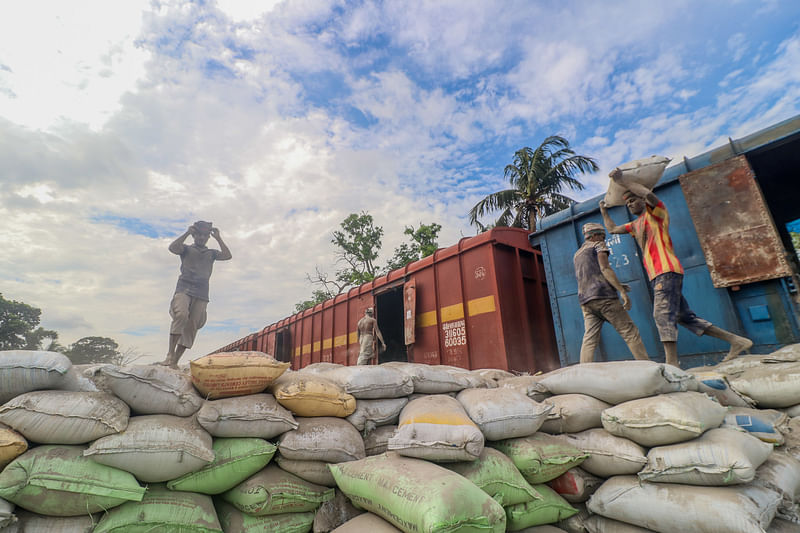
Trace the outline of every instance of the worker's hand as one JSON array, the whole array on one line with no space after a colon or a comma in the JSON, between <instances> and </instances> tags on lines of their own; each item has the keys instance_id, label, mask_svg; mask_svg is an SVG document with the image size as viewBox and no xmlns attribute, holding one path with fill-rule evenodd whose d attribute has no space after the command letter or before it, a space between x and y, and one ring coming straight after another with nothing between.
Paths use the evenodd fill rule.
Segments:
<instances>
[{"instance_id":1,"label":"worker's hand","mask_svg":"<svg viewBox=\"0 0 800 533\"><path fill-rule=\"evenodd\" d=\"M212 237L216 238L214 239L219 239L220 235L219 229L215 227L212 227L211 232Z\"/></svg>"},{"instance_id":2,"label":"worker's hand","mask_svg":"<svg viewBox=\"0 0 800 533\"><path fill-rule=\"evenodd\" d=\"M622 287L624 292L630 292L631 288L629 284L621 284Z\"/></svg>"},{"instance_id":3,"label":"worker's hand","mask_svg":"<svg viewBox=\"0 0 800 533\"><path fill-rule=\"evenodd\" d=\"M620 294L620 295L622 302L623 309L627 311L631 309L632 305L630 298L627 293L628 292L624 292Z\"/></svg>"},{"instance_id":4,"label":"worker's hand","mask_svg":"<svg viewBox=\"0 0 800 533\"><path fill-rule=\"evenodd\" d=\"M623 174L622 171L618 168L614 168L608 175L612 180L617 181L621 179Z\"/></svg>"},{"instance_id":5,"label":"worker's hand","mask_svg":"<svg viewBox=\"0 0 800 533\"><path fill-rule=\"evenodd\" d=\"M381 346L381 351L386 351L386 346L383 342Z\"/></svg>"},{"instance_id":6,"label":"worker's hand","mask_svg":"<svg viewBox=\"0 0 800 533\"><path fill-rule=\"evenodd\" d=\"M600 200L598 205L601 211L605 211L606 210L608 206L604 200Z\"/></svg>"}]
</instances>

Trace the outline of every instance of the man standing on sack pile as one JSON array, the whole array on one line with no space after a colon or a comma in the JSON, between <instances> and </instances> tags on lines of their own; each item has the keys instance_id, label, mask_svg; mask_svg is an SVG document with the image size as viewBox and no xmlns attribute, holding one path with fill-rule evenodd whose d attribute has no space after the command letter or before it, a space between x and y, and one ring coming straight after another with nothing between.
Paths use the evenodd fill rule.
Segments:
<instances>
[{"instance_id":1,"label":"man standing on sack pile","mask_svg":"<svg viewBox=\"0 0 800 533\"><path fill-rule=\"evenodd\" d=\"M669 231L669 216L666 207L648 187L625 177L620 168L615 168L608 176L625 190L622 196L629 211L638 218L622 226L617 226L609 216L606 203L602 200L599 205L604 222L609 232L613 234L629 234L633 236L642 252L642 260L653 289L654 320L664 347L667 365L679 366L677 352L677 323L682 325L697 335L707 335L730 343L730 349L724 360L731 360L752 346L753 341L722 329L699 317L692 311L682 293L683 269L674 251Z\"/></svg>"},{"instance_id":2,"label":"man standing on sack pile","mask_svg":"<svg viewBox=\"0 0 800 533\"><path fill-rule=\"evenodd\" d=\"M357 365L365 365L370 364L375 355L374 337L377 336L381 344L381 350L385 350L386 346L376 320L374 317L374 312L372 308L366 308L364 317L357 322L357 333L360 349Z\"/></svg>"},{"instance_id":3,"label":"man standing on sack pile","mask_svg":"<svg viewBox=\"0 0 800 533\"><path fill-rule=\"evenodd\" d=\"M197 221L179 237L169 245L169 251L181 257L180 274L169 311L172 318L170 332L168 353L165 360L159 364L175 368L184 351L192 346L198 330L204 326L207 317L206 310L209 299L209 282L214 261L223 261L232 259L232 254L221 238L218 228L213 227L211 222ZM205 246L210 236L214 237L221 250L210 249ZM185 245L184 241L190 234L195 242L191 245Z\"/></svg>"},{"instance_id":4,"label":"man standing on sack pile","mask_svg":"<svg viewBox=\"0 0 800 533\"><path fill-rule=\"evenodd\" d=\"M606 234L603 225L596 223L588 223L583 226L584 243L574 255L573 261L578 285L578 298L583 313L585 330L580 353L580 363L593 362L594 353L599 342L601 329L605 322L609 322L621 336L636 359L649 360L647 353L638 329L631 319L627 312L631 307L631 302L627 292L631 289L620 282L609 264L609 250L605 243Z\"/></svg>"}]
</instances>

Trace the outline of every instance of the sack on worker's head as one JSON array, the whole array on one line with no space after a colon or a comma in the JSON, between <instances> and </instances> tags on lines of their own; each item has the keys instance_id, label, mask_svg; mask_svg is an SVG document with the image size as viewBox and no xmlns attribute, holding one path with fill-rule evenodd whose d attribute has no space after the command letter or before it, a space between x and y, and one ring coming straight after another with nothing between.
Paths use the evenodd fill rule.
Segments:
<instances>
[{"instance_id":1,"label":"sack on worker's head","mask_svg":"<svg viewBox=\"0 0 800 533\"><path fill-rule=\"evenodd\" d=\"M465 409L472 421L476 423L487 440L500 440L531 435L537 431L545 420L552 407L532 400L521 392L508 388L464 389L457 395L457 399Z\"/></svg>"},{"instance_id":2,"label":"sack on worker's head","mask_svg":"<svg viewBox=\"0 0 800 533\"><path fill-rule=\"evenodd\" d=\"M638 361L634 360L586 363L565 367L549 372L540 378L539 382L554 394L567 394L571 393L586 394L611 404L616 404L665 393L692 390L696 390L697 384L693 376L676 367L651 361Z\"/></svg>"},{"instance_id":3,"label":"sack on worker's head","mask_svg":"<svg viewBox=\"0 0 800 533\"><path fill-rule=\"evenodd\" d=\"M499 441L491 441L486 444L492 447L509 457L528 482L535 485L545 483L554 479L573 467L578 466L587 458L588 454L556 437L542 433L537 433L531 436Z\"/></svg>"},{"instance_id":4,"label":"sack on worker's head","mask_svg":"<svg viewBox=\"0 0 800 533\"><path fill-rule=\"evenodd\" d=\"M263 391L289 368L290 364L278 361L271 356L263 352L245 351L243 352L226 352L211 354L190 362L192 381L202 396L208 399L215 399L259 393Z\"/></svg>"},{"instance_id":5,"label":"sack on worker's head","mask_svg":"<svg viewBox=\"0 0 800 533\"><path fill-rule=\"evenodd\" d=\"M696 392L677 392L626 402L605 410L601 416L603 427L612 434L627 438L643 446L650 447L677 443L695 438L708 430L720 426L728 410L704 394Z\"/></svg>"},{"instance_id":6,"label":"sack on worker's head","mask_svg":"<svg viewBox=\"0 0 800 533\"><path fill-rule=\"evenodd\" d=\"M388 441L388 450L397 452L404 456L415 457L432 461L460 461L477 459L484 446L484 437L477 425L471 420L458 400L446 395L431 395L411 401L402 409L397 431Z\"/></svg>"},{"instance_id":7,"label":"sack on worker's head","mask_svg":"<svg viewBox=\"0 0 800 533\"><path fill-rule=\"evenodd\" d=\"M196 492L212 495L224 492L232 488L260 470L268 464L277 450L276 446L265 440L256 438L220 438L213 441L212 450L214 454L214 460L199 470L184 475L167 483L167 488L179 491Z\"/></svg>"},{"instance_id":8,"label":"sack on worker's head","mask_svg":"<svg viewBox=\"0 0 800 533\"><path fill-rule=\"evenodd\" d=\"M659 181L671 159L663 156L652 155L652 156L628 162L617 166L622 171L623 179L629 180L644 186L652 190ZM610 179L608 190L604 199L607 205L611 206L624 205L624 201L623 194L627 189L612 179Z\"/></svg>"},{"instance_id":9,"label":"sack on worker's head","mask_svg":"<svg viewBox=\"0 0 800 533\"><path fill-rule=\"evenodd\" d=\"M153 531L178 531L182 533L223 533L213 502L210 496L204 494L169 490L162 484L148 485L147 492L140 502L132 502L121 505L105 514L92 533L143 533Z\"/></svg>"},{"instance_id":10,"label":"sack on worker's head","mask_svg":"<svg viewBox=\"0 0 800 533\"><path fill-rule=\"evenodd\" d=\"M618 475L634 474L639 472L647 463L646 452L642 446L628 439L614 435L602 428L594 428L581 432L561 435L557 437L580 450L589 456L581 465L584 470L599 477L606 478Z\"/></svg>"},{"instance_id":11,"label":"sack on worker's head","mask_svg":"<svg viewBox=\"0 0 800 533\"><path fill-rule=\"evenodd\" d=\"M35 391L20 395L4 404L0 409L0 422L12 427L30 441L45 444L84 444L102 437L123 431L127 427L130 413L127 404L110 393L97 392L45 391Z\"/></svg>"},{"instance_id":12,"label":"sack on worker's head","mask_svg":"<svg viewBox=\"0 0 800 533\"><path fill-rule=\"evenodd\" d=\"M40 514L52 516L74 516L102 511L129 501L140 501L145 491L130 473L95 462L83 456L84 446L42 445L29 450L10 463L0 474L0 496L24 509Z\"/></svg>"},{"instance_id":13,"label":"sack on worker's head","mask_svg":"<svg viewBox=\"0 0 800 533\"><path fill-rule=\"evenodd\" d=\"M553 409L548 414L547 418L540 428L543 432L552 434L569 433L575 433L589 429L602 427L601 414L604 409L611 407L610 404L584 394L560 394L544 399L542 403L552 405Z\"/></svg>"},{"instance_id":14,"label":"sack on worker's head","mask_svg":"<svg viewBox=\"0 0 800 533\"><path fill-rule=\"evenodd\" d=\"M338 486L356 505L378 515L404 531L419 531L434 532L453 531L452 526L456 523L465 530L477 530L500 533L505 531L506 517L502 506L471 482L458 474L431 462L402 456L390 452L360 460L330 466Z\"/></svg>"},{"instance_id":15,"label":"sack on worker's head","mask_svg":"<svg viewBox=\"0 0 800 533\"><path fill-rule=\"evenodd\" d=\"M103 385L130 406L132 412L139 415L154 414L165 414L184 417L193 415L203 405L203 400L193 385L191 376L181 371L160 365L137 365L125 366L103 365L96 369L96 373L101 375Z\"/></svg>"},{"instance_id":16,"label":"sack on worker's head","mask_svg":"<svg viewBox=\"0 0 800 533\"><path fill-rule=\"evenodd\" d=\"M443 464L444 467L457 473L468 479L502 505L506 506L526 502L540 496L524 478L511 460L501 452L491 448L485 447L477 460Z\"/></svg>"},{"instance_id":17,"label":"sack on worker's head","mask_svg":"<svg viewBox=\"0 0 800 533\"><path fill-rule=\"evenodd\" d=\"M297 416L305 417L334 416L343 418L352 414L356 407L356 401L354 397L343 390L341 386L321 376L309 373L297 372L285 373L270 386L270 390L274 395L279 404L288 409Z\"/></svg>"},{"instance_id":18,"label":"sack on worker's head","mask_svg":"<svg viewBox=\"0 0 800 533\"><path fill-rule=\"evenodd\" d=\"M191 418L185 418L168 415L146 415L131 418L127 428L124 432L100 438L92 443L83 454L99 463L115 467L131 473L140 481L157 483L168 481L198 470L214 460L211 436Z\"/></svg>"},{"instance_id":19,"label":"sack on worker's head","mask_svg":"<svg viewBox=\"0 0 800 533\"><path fill-rule=\"evenodd\" d=\"M265 393L206 401L197 414L198 423L214 437L252 437L266 439L271 439L285 432L296 428L297 424L291 412L276 401L275 396Z\"/></svg>"}]
</instances>

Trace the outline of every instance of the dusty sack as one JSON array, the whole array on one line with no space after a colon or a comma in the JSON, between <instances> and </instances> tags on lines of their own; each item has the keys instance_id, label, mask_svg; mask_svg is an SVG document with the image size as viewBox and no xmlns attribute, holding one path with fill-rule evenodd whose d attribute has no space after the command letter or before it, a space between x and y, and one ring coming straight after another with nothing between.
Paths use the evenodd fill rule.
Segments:
<instances>
[{"instance_id":1,"label":"dusty sack","mask_svg":"<svg viewBox=\"0 0 800 533\"><path fill-rule=\"evenodd\" d=\"M283 470L311 483L328 487L336 487L335 481L328 467L330 463L316 460L299 460L287 459L279 454L275 460L276 464Z\"/></svg>"},{"instance_id":2,"label":"dusty sack","mask_svg":"<svg viewBox=\"0 0 800 533\"><path fill-rule=\"evenodd\" d=\"M546 484L567 501L571 503L579 503L587 501L591 495L605 480L592 474L579 467L574 467L555 479Z\"/></svg>"},{"instance_id":3,"label":"dusty sack","mask_svg":"<svg viewBox=\"0 0 800 533\"><path fill-rule=\"evenodd\" d=\"M100 392L36 391L20 395L0 407L0 422L12 427L30 441L48 444L83 444L105 436L120 432L127 427L130 412L128 405L112 394Z\"/></svg>"},{"instance_id":4,"label":"dusty sack","mask_svg":"<svg viewBox=\"0 0 800 533\"><path fill-rule=\"evenodd\" d=\"M326 416L347 417L355 411L356 401L354 397L346 392L338 385L326 378L309 373L292 372L280 377L270 388L278 402L297 416L306 417Z\"/></svg>"},{"instance_id":5,"label":"dusty sack","mask_svg":"<svg viewBox=\"0 0 800 533\"><path fill-rule=\"evenodd\" d=\"M282 456L288 459L310 461L321 461L335 463L363 459L365 455L363 439L357 429L347 421L336 417L297 418L298 427L294 430L284 433L278 441L278 447Z\"/></svg>"},{"instance_id":6,"label":"dusty sack","mask_svg":"<svg viewBox=\"0 0 800 533\"><path fill-rule=\"evenodd\" d=\"M790 407L800 403L800 363L776 363L774 364L763 364L759 366L750 368L735 376L730 376L729 381L732 388L738 392L753 399L759 408L781 408Z\"/></svg>"},{"instance_id":7,"label":"dusty sack","mask_svg":"<svg viewBox=\"0 0 800 533\"><path fill-rule=\"evenodd\" d=\"M623 179L632 181L646 187L651 191L659 181L671 159L663 156L654 155L649 157L639 159L619 165L617 168L622 171ZM609 206L625 205L623 194L627 188L610 178L608 190L604 198L605 203Z\"/></svg>"},{"instance_id":8,"label":"dusty sack","mask_svg":"<svg viewBox=\"0 0 800 533\"><path fill-rule=\"evenodd\" d=\"M729 408L723 420L722 427L731 427L744 430L763 441L773 444L779 445L784 443L784 438L779 428L784 426L788 422L789 416L785 413L776 410L766 409L756 409L736 407Z\"/></svg>"},{"instance_id":9,"label":"dusty sack","mask_svg":"<svg viewBox=\"0 0 800 533\"><path fill-rule=\"evenodd\" d=\"M545 420L552 407L534 401L520 392L509 388L494 388L492 389L466 389L461 391L456 398L464 408L471 420L476 423L487 440L500 440L531 435L537 431Z\"/></svg>"},{"instance_id":10,"label":"dusty sack","mask_svg":"<svg viewBox=\"0 0 800 533\"><path fill-rule=\"evenodd\" d=\"M17 432L1 424L0 425L0 471L13 460L27 450L28 446L27 442L23 436Z\"/></svg>"},{"instance_id":11,"label":"dusty sack","mask_svg":"<svg viewBox=\"0 0 800 533\"><path fill-rule=\"evenodd\" d=\"M585 394L562 394L546 398L542 403L554 406L539 430L550 434L568 433L575 433L589 429L602 427L601 412L612 405Z\"/></svg>"},{"instance_id":12,"label":"dusty sack","mask_svg":"<svg viewBox=\"0 0 800 533\"><path fill-rule=\"evenodd\" d=\"M276 515L260 516L250 516L240 511L230 504L224 501L215 502L219 521L225 533L261 533L265 532L286 533L305 533L311 530L316 515L312 512L285 513Z\"/></svg>"},{"instance_id":13,"label":"dusty sack","mask_svg":"<svg viewBox=\"0 0 800 533\"><path fill-rule=\"evenodd\" d=\"M136 414L166 414L183 417L192 415L203 405L203 401L193 385L191 376L181 371L160 365L138 365L124 366L104 365L97 368L96 373L101 374L103 385L130 406L132 412Z\"/></svg>"},{"instance_id":14,"label":"dusty sack","mask_svg":"<svg viewBox=\"0 0 800 533\"><path fill-rule=\"evenodd\" d=\"M193 383L202 396L208 399L213 399L259 393L265 390L269 385L289 368L290 364L277 361L271 356L262 352L248 351L239 352L225 352L208 355L190 362L190 367Z\"/></svg>"},{"instance_id":15,"label":"dusty sack","mask_svg":"<svg viewBox=\"0 0 800 533\"><path fill-rule=\"evenodd\" d=\"M462 374L454 374L450 372L446 368L439 365L431 365L415 363L390 362L380 365L399 370L411 378L413 386L413 392L417 393L432 394L439 394L451 392L456 392L468 387L469 383L466 376Z\"/></svg>"},{"instance_id":16,"label":"dusty sack","mask_svg":"<svg viewBox=\"0 0 800 533\"><path fill-rule=\"evenodd\" d=\"M547 388L538 381L542 376L525 375L498 380L498 388L510 388L519 391L526 395L534 401L540 402L552 395Z\"/></svg>"},{"instance_id":17,"label":"dusty sack","mask_svg":"<svg viewBox=\"0 0 800 533\"><path fill-rule=\"evenodd\" d=\"M642 446L628 439L616 436L601 428L596 428L573 434L565 434L559 436L563 441L577 448L589 456L581 465L581 468L594 475L606 478L617 475L636 474L647 464L646 451Z\"/></svg>"},{"instance_id":18,"label":"dusty sack","mask_svg":"<svg viewBox=\"0 0 800 533\"><path fill-rule=\"evenodd\" d=\"M696 371L690 373L695 377L698 386L697 391L708 395L716 399L721 405L739 407L752 407L756 402L748 397L739 393L731 387L725 374L717 371Z\"/></svg>"},{"instance_id":19,"label":"dusty sack","mask_svg":"<svg viewBox=\"0 0 800 533\"><path fill-rule=\"evenodd\" d=\"M604 517L599 515L593 515L586 520L586 533L655 533L653 530L647 529Z\"/></svg>"},{"instance_id":20,"label":"dusty sack","mask_svg":"<svg viewBox=\"0 0 800 533\"><path fill-rule=\"evenodd\" d=\"M472 482L503 506L512 505L529 501L541 497L526 480L514 465L512 460L497 450L485 447L476 461L457 462L445 464L444 467L461 475Z\"/></svg>"},{"instance_id":21,"label":"dusty sack","mask_svg":"<svg viewBox=\"0 0 800 533\"><path fill-rule=\"evenodd\" d=\"M297 424L291 412L279 404L272 394L265 393L206 401L197 414L197 422L214 437L252 437L266 439L271 439L285 432L296 428Z\"/></svg>"},{"instance_id":22,"label":"dusty sack","mask_svg":"<svg viewBox=\"0 0 800 533\"><path fill-rule=\"evenodd\" d=\"M507 518L507 531L518 531L533 526L555 523L575 515L578 511L552 489L545 485L535 485L535 490L541 496L528 502L505 507Z\"/></svg>"},{"instance_id":23,"label":"dusty sack","mask_svg":"<svg viewBox=\"0 0 800 533\"><path fill-rule=\"evenodd\" d=\"M460 461L477 459L484 446L484 436L478 427L469 417L457 400L447 395L433 395L412 400L404 408L401 413L397 431L388 441L388 450L395 451L405 456L416 457L433 461Z\"/></svg>"},{"instance_id":24,"label":"dusty sack","mask_svg":"<svg viewBox=\"0 0 800 533\"><path fill-rule=\"evenodd\" d=\"M386 425L397 424L400 413L408 402L408 398L389 398L385 399L366 399L357 401L355 411L345 419L360 431L371 431L379 426Z\"/></svg>"},{"instance_id":25,"label":"dusty sack","mask_svg":"<svg viewBox=\"0 0 800 533\"><path fill-rule=\"evenodd\" d=\"M765 462L758 468L753 484L771 489L780 494L782 498L778 510L778 516L800 524L800 508L796 502L800 492L800 461L788 454L780 452L773 452Z\"/></svg>"},{"instance_id":26,"label":"dusty sack","mask_svg":"<svg viewBox=\"0 0 800 533\"><path fill-rule=\"evenodd\" d=\"M0 405L21 394L37 390L60 388L63 384L66 374L73 364L65 355L57 352L20 350L0 351Z\"/></svg>"},{"instance_id":27,"label":"dusty sack","mask_svg":"<svg viewBox=\"0 0 800 533\"><path fill-rule=\"evenodd\" d=\"M330 533L362 533L366 532L375 533L402 533L402 531L378 516L368 512L351 519L335 529Z\"/></svg>"},{"instance_id":28,"label":"dusty sack","mask_svg":"<svg viewBox=\"0 0 800 533\"><path fill-rule=\"evenodd\" d=\"M500 533L505 532L506 518L503 508L487 494L462 476L428 461L404 457L392 453L330 466L338 486L356 505L376 514L404 531L413 531L423 533L437 533L465 531L482 531Z\"/></svg>"},{"instance_id":29,"label":"dusty sack","mask_svg":"<svg viewBox=\"0 0 800 533\"><path fill-rule=\"evenodd\" d=\"M488 445L498 450L510 458L526 480L530 483L535 485L548 482L558 477L568 470L583 463L588 454L556 437L541 433L537 433L533 436L489 442Z\"/></svg>"},{"instance_id":30,"label":"dusty sack","mask_svg":"<svg viewBox=\"0 0 800 533\"><path fill-rule=\"evenodd\" d=\"M695 438L709 429L720 427L727 410L704 394L695 392L681 392L658 395L660 396L630 401L605 410L601 416L603 427L612 434L627 438L643 446L651 447L677 443Z\"/></svg>"},{"instance_id":31,"label":"dusty sack","mask_svg":"<svg viewBox=\"0 0 800 533\"><path fill-rule=\"evenodd\" d=\"M382 365L359 365L357 366L345 366L325 372L324 377L336 383L343 388L345 392L359 399L373 399L405 397L414 392L414 385L410 376L402 371Z\"/></svg>"},{"instance_id":32,"label":"dusty sack","mask_svg":"<svg viewBox=\"0 0 800 533\"><path fill-rule=\"evenodd\" d=\"M397 425L388 425L379 427L370 432L363 438L364 442L366 456L370 456L382 454L388 450L388 441L395 433L397 429Z\"/></svg>"},{"instance_id":33,"label":"dusty sack","mask_svg":"<svg viewBox=\"0 0 800 533\"><path fill-rule=\"evenodd\" d=\"M368 514L363 510L356 508L343 492L335 488L334 494L334 498L322 504L315 514L312 527L313 533L327 533L337 528L352 519L363 514ZM375 530L369 530L373 533Z\"/></svg>"},{"instance_id":34,"label":"dusty sack","mask_svg":"<svg viewBox=\"0 0 800 533\"><path fill-rule=\"evenodd\" d=\"M100 516L87 515L72 517L59 517L45 516L23 510L17 512L18 521L16 525L20 533L91 533L99 520ZM8 531L0 529L4 533Z\"/></svg>"}]
</instances>

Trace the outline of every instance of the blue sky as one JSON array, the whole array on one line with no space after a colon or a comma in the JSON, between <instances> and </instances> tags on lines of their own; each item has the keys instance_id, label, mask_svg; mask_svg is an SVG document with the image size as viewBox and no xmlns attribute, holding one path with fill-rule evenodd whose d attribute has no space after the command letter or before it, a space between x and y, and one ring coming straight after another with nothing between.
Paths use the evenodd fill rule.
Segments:
<instances>
[{"instance_id":1,"label":"blue sky","mask_svg":"<svg viewBox=\"0 0 800 533\"><path fill-rule=\"evenodd\" d=\"M235 257L216 266L211 282L210 322L187 357L197 357L291 313L294 304L312 293L304 273L334 268L330 234L350 212L369 211L385 231L382 263L403 240L403 226L436 221L442 225L441 246L473 233L465 214L482 196L505 187L503 169L520 147L535 146L551 133L566 136L578 153L595 157L602 171L581 179L587 187L573 196L582 201L605 193L608 171L619 163L654 154L689 157L800 113L800 3L793 1L468 1L386 2L217 0L204 2L131 0L121 4L90 0L67 3L34 0L0 7L0 216L3 220L0 293L42 308L43 326L58 330L66 344L86 335L107 335L155 360L164 355L169 321L167 310L180 263L166 248L194 219L213 220Z\"/></svg>"}]
</instances>

